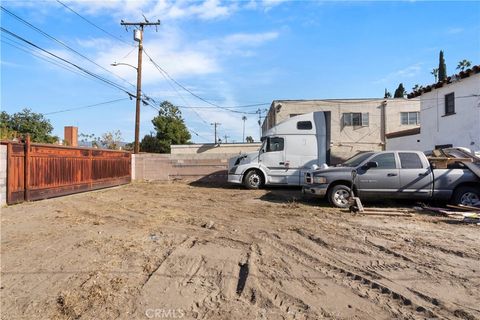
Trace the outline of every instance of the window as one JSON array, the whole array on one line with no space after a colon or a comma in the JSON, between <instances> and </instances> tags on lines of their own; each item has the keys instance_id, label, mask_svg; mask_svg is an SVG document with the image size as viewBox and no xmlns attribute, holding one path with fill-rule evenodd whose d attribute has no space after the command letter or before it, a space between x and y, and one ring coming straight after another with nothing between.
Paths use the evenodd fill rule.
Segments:
<instances>
[{"instance_id":1,"label":"window","mask_svg":"<svg viewBox=\"0 0 480 320\"><path fill-rule=\"evenodd\" d=\"M284 148L284 139L279 137L273 137L268 139L267 150L267 152L282 151Z\"/></svg>"},{"instance_id":2,"label":"window","mask_svg":"<svg viewBox=\"0 0 480 320\"><path fill-rule=\"evenodd\" d=\"M395 169L396 165L394 153L384 153L376 156L369 161L377 162L379 167L371 169Z\"/></svg>"},{"instance_id":3,"label":"window","mask_svg":"<svg viewBox=\"0 0 480 320\"><path fill-rule=\"evenodd\" d=\"M401 119L401 124L404 125L416 125L420 124L420 113L418 112L402 112L400 113Z\"/></svg>"},{"instance_id":4,"label":"window","mask_svg":"<svg viewBox=\"0 0 480 320\"><path fill-rule=\"evenodd\" d=\"M420 157L415 153L404 153L400 152L399 155L401 164L401 168L406 169L419 169L423 168L423 166Z\"/></svg>"},{"instance_id":5,"label":"window","mask_svg":"<svg viewBox=\"0 0 480 320\"><path fill-rule=\"evenodd\" d=\"M445 95L445 115L450 115L455 114L455 99L453 91L452 93Z\"/></svg>"},{"instance_id":6,"label":"window","mask_svg":"<svg viewBox=\"0 0 480 320\"><path fill-rule=\"evenodd\" d=\"M312 129L312 122L310 121L301 121L297 122L297 129L300 130L308 130Z\"/></svg>"},{"instance_id":7,"label":"window","mask_svg":"<svg viewBox=\"0 0 480 320\"><path fill-rule=\"evenodd\" d=\"M369 126L369 114L367 113L343 113L343 125L346 126Z\"/></svg>"}]
</instances>

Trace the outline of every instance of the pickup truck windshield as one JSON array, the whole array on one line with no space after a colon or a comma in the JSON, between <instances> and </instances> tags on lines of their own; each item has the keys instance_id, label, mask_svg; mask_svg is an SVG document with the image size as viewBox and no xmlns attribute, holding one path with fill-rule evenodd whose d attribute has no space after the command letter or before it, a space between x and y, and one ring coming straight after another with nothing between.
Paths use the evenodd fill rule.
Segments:
<instances>
[{"instance_id":1,"label":"pickup truck windshield","mask_svg":"<svg viewBox=\"0 0 480 320\"><path fill-rule=\"evenodd\" d=\"M338 166L345 167L355 167L359 165L373 154L373 152L367 152L363 153L360 153L354 156L347 160L343 163Z\"/></svg>"}]
</instances>

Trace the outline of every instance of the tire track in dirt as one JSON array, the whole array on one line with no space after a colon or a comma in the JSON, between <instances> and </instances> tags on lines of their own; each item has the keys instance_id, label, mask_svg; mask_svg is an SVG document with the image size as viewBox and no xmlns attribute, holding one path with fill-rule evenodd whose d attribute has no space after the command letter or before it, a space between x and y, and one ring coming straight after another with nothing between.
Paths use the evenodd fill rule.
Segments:
<instances>
[{"instance_id":1,"label":"tire track in dirt","mask_svg":"<svg viewBox=\"0 0 480 320\"><path fill-rule=\"evenodd\" d=\"M300 299L293 296L280 289L265 276L260 273L258 266L265 265L258 244L253 243L250 247L248 263L249 271L248 284L241 295L246 302L258 307L260 316L267 319L273 315L278 315L285 319L322 319L329 315L321 309L320 315L311 310L310 306ZM273 306L278 312L271 310ZM267 312L267 307L269 311Z\"/></svg>"},{"instance_id":2,"label":"tire track in dirt","mask_svg":"<svg viewBox=\"0 0 480 320\"><path fill-rule=\"evenodd\" d=\"M417 297L430 304L430 308L436 312L441 314L447 318L451 317L452 315L457 316L457 314L467 315L465 317L474 317L463 309L459 309L450 302L442 301L438 298L421 292L408 287L404 287ZM389 255L404 261L412 265L403 268L413 268L417 269L422 267L431 268L430 266L426 266L422 263L416 262L408 257L383 246L374 243L368 240L364 241L373 246L386 255ZM305 239L312 242L323 250L325 247L321 241L319 246L319 242L314 235L308 233L301 230L295 230L296 233ZM377 269L383 277L382 271L390 271L391 266L387 265L380 265L376 268L367 267L368 270ZM335 254L340 256L340 261L346 264L349 259L337 252ZM403 287L396 279L391 279L385 275L385 279ZM439 270L435 270L436 277L441 277L446 275ZM419 277L414 277L412 280L418 281ZM350 268L357 268L357 265L351 265ZM397 267L395 265L393 270L397 271ZM381 291L386 291L383 287ZM397 263L398 267L401 263ZM434 276L430 273L429 276ZM406 278L401 280L407 280Z\"/></svg>"},{"instance_id":3,"label":"tire track in dirt","mask_svg":"<svg viewBox=\"0 0 480 320\"><path fill-rule=\"evenodd\" d=\"M195 239L189 237L185 237L183 241L182 241L177 245L168 249L157 262L156 262L151 270L148 270L148 267L144 267L144 271L148 272L147 273L145 280L143 282L140 286L142 290L151 278L159 269L175 250L182 246L186 244L188 240L190 240L190 244L194 244Z\"/></svg>"},{"instance_id":4,"label":"tire track in dirt","mask_svg":"<svg viewBox=\"0 0 480 320\"><path fill-rule=\"evenodd\" d=\"M338 228L334 231L341 234L345 242L353 242L356 247L364 248L358 250L363 251L364 256L368 253L375 257L377 253L383 254L378 259L373 261L370 259L366 261L352 261L350 258L350 263L359 264L365 268L374 271L390 271L392 272L406 270L416 271L424 277L431 277L439 279L444 279L445 275L449 275L453 281L465 282L469 280L449 270L440 269L436 261L437 257L431 257L431 261L426 261L425 254L430 257L431 254L428 249L421 257L418 256L419 250L417 246L411 248L408 246L403 249L412 252L415 257L408 256L395 250L376 243L368 239L384 239L391 242L391 235L380 231L356 226L356 233L345 233L343 228ZM345 249L345 247L330 243L329 247L334 247L347 253L351 253L349 249ZM318 227L325 231L326 235L333 231L323 224L319 224ZM349 255L343 255L342 259L349 259ZM309 235L304 235L306 238L311 237L315 238L315 236ZM394 259L388 259L389 256ZM358 234L362 234L361 238ZM339 253L335 250L335 254Z\"/></svg>"},{"instance_id":5,"label":"tire track in dirt","mask_svg":"<svg viewBox=\"0 0 480 320\"><path fill-rule=\"evenodd\" d=\"M433 318L442 318L426 306L415 303L409 298L382 284L372 278L350 270L343 266L323 261L291 244L284 243L280 240L265 233L261 233L260 239L264 241L279 251L289 256L302 265L320 272L335 281L348 287L362 297L372 300L376 303L380 301L389 308L392 313L396 316L405 316L417 319L428 317Z\"/></svg>"}]
</instances>

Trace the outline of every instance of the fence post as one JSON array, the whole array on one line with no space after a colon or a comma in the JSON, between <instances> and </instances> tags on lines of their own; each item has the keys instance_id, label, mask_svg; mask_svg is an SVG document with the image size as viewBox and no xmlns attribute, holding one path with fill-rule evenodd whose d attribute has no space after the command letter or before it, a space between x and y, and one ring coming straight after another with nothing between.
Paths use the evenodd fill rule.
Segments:
<instances>
[{"instance_id":1,"label":"fence post","mask_svg":"<svg viewBox=\"0 0 480 320\"><path fill-rule=\"evenodd\" d=\"M12 143L8 141L7 148L7 204L12 204L13 202L12 196L13 190L13 176L12 178L13 164L12 158L13 150Z\"/></svg>"},{"instance_id":2,"label":"fence post","mask_svg":"<svg viewBox=\"0 0 480 320\"><path fill-rule=\"evenodd\" d=\"M31 135L27 134L24 146L25 149L24 154L24 200L26 201L30 201L30 184L29 186L30 180L30 136Z\"/></svg>"}]
</instances>

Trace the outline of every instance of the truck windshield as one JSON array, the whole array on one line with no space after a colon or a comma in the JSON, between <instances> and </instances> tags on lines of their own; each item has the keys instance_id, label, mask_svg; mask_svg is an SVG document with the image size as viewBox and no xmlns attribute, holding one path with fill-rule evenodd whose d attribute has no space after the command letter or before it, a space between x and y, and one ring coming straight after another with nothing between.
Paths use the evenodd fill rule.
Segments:
<instances>
[{"instance_id":1,"label":"truck windshield","mask_svg":"<svg viewBox=\"0 0 480 320\"><path fill-rule=\"evenodd\" d=\"M347 160L343 163L338 166L347 167L355 167L359 165L373 154L373 152L363 152L365 153L360 153L354 156Z\"/></svg>"}]
</instances>

